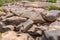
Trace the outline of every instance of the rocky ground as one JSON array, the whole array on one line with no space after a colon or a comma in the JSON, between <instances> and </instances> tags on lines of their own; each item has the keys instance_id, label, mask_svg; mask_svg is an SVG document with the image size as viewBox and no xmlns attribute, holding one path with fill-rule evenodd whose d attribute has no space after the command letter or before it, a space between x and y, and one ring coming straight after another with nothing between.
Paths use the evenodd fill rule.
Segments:
<instances>
[{"instance_id":1,"label":"rocky ground","mask_svg":"<svg viewBox=\"0 0 60 40\"><path fill-rule=\"evenodd\" d=\"M1 7L2 11L0 11L0 40L60 40L60 10L52 10L48 11L44 9L43 8L43 7L51 5L55 4L54 3L42 2L44 3L40 2L31 2L28 1L24 2L19 2L7 3L5 4Z\"/></svg>"}]
</instances>

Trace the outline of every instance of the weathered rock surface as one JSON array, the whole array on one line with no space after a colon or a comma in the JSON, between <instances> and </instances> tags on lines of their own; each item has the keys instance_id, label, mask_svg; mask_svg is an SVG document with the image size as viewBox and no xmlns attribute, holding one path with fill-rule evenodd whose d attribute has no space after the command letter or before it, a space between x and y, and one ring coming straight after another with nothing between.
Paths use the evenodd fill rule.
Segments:
<instances>
[{"instance_id":1,"label":"weathered rock surface","mask_svg":"<svg viewBox=\"0 0 60 40\"><path fill-rule=\"evenodd\" d=\"M23 30L21 31L25 32L31 28L34 22L35 21L33 21L29 19L25 22L23 24L22 22L19 26L18 24L18 29L20 26L20 30Z\"/></svg>"},{"instance_id":2,"label":"weathered rock surface","mask_svg":"<svg viewBox=\"0 0 60 40\"><path fill-rule=\"evenodd\" d=\"M0 13L0 37L1 35L0 40L58 40L56 39L60 40L59 38L60 38L59 34L60 35L59 29L60 31L60 10L52 10L48 11L42 8L46 7L44 6L49 6L54 4L56 3L45 2L47 0L41 0L44 1L44 2L31 2L27 1L17 2L8 3L4 4L1 8L2 8L2 11Z\"/></svg>"},{"instance_id":3,"label":"weathered rock surface","mask_svg":"<svg viewBox=\"0 0 60 40\"><path fill-rule=\"evenodd\" d=\"M49 27L52 28L50 30L56 29L54 30L59 30L60 29L59 25L60 27L60 22L56 21L56 22L51 23Z\"/></svg>"},{"instance_id":4,"label":"weathered rock surface","mask_svg":"<svg viewBox=\"0 0 60 40\"><path fill-rule=\"evenodd\" d=\"M56 31L44 31L45 37L43 37L43 40L45 38L45 40L60 40L60 33L59 35L60 31L58 30L54 30Z\"/></svg>"}]
</instances>

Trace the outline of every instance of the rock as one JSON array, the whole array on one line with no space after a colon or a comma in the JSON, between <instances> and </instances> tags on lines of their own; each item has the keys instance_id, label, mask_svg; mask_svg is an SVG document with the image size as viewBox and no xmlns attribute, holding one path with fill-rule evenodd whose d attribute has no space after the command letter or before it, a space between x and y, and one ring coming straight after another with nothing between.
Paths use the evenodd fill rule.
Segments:
<instances>
[{"instance_id":1,"label":"rock","mask_svg":"<svg viewBox=\"0 0 60 40\"><path fill-rule=\"evenodd\" d=\"M60 15L60 10L52 10L48 12L52 13L57 16L58 18ZM54 13L55 13L56 14L54 14Z\"/></svg>"},{"instance_id":2,"label":"rock","mask_svg":"<svg viewBox=\"0 0 60 40\"><path fill-rule=\"evenodd\" d=\"M41 40L41 37L37 37L36 40Z\"/></svg>"},{"instance_id":3,"label":"rock","mask_svg":"<svg viewBox=\"0 0 60 40\"><path fill-rule=\"evenodd\" d=\"M36 12L40 13L45 11L45 9L41 8L34 8L33 10Z\"/></svg>"},{"instance_id":4,"label":"rock","mask_svg":"<svg viewBox=\"0 0 60 40\"><path fill-rule=\"evenodd\" d=\"M3 16L5 16L7 14L3 12L0 12L0 17Z\"/></svg>"},{"instance_id":5,"label":"rock","mask_svg":"<svg viewBox=\"0 0 60 40\"><path fill-rule=\"evenodd\" d=\"M33 14L30 18L32 20L36 23L41 23L45 22L45 21L41 15L39 15L41 14L37 12Z\"/></svg>"},{"instance_id":6,"label":"rock","mask_svg":"<svg viewBox=\"0 0 60 40\"><path fill-rule=\"evenodd\" d=\"M57 20L58 21L60 22L60 17L58 17Z\"/></svg>"},{"instance_id":7,"label":"rock","mask_svg":"<svg viewBox=\"0 0 60 40\"><path fill-rule=\"evenodd\" d=\"M28 7L38 8L39 7L39 3L35 2L30 2L28 3L23 6Z\"/></svg>"},{"instance_id":8,"label":"rock","mask_svg":"<svg viewBox=\"0 0 60 40\"><path fill-rule=\"evenodd\" d=\"M2 19L5 19L13 16L13 14L12 13L8 13L8 14L5 15L7 16L1 16Z\"/></svg>"},{"instance_id":9,"label":"rock","mask_svg":"<svg viewBox=\"0 0 60 40\"><path fill-rule=\"evenodd\" d=\"M46 25L42 26L44 25L41 25L36 28L39 30L48 30L49 28L50 27Z\"/></svg>"},{"instance_id":10,"label":"rock","mask_svg":"<svg viewBox=\"0 0 60 40\"><path fill-rule=\"evenodd\" d=\"M20 26L20 32L22 30L24 32L28 31L32 26L34 22L35 21L33 21L29 19L25 22L23 24L22 22L19 26L18 24L18 29Z\"/></svg>"},{"instance_id":11,"label":"rock","mask_svg":"<svg viewBox=\"0 0 60 40\"><path fill-rule=\"evenodd\" d=\"M6 23L8 22L9 23L18 24L26 21L28 19L25 18L14 16L13 17L7 18L3 20L2 21Z\"/></svg>"},{"instance_id":12,"label":"rock","mask_svg":"<svg viewBox=\"0 0 60 40\"><path fill-rule=\"evenodd\" d=\"M33 35L35 34L36 35L41 35L42 33L41 29L38 28L38 26L34 25L27 31L29 32ZM33 33L34 34L32 34L32 33Z\"/></svg>"},{"instance_id":13,"label":"rock","mask_svg":"<svg viewBox=\"0 0 60 40\"><path fill-rule=\"evenodd\" d=\"M20 37L17 37L21 40L34 40L32 36L31 36L27 33L22 33L21 32Z\"/></svg>"},{"instance_id":14,"label":"rock","mask_svg":"<svg viewBox=\"0 0 60 40\"><path fill-rule=\"evenodd\" d=\"M47 31L49 30L45 31L44 30L44 35L46 35L42 38L44 39L45 37L45 40L60 40L59 37L60 39L60 33L59 35L60 31L59 30L51 31Z\"/></svg>"},{"instance_id":15,"label":"rock","mask_svg":"<svg viewBox=\"0 0 60 40\"><path fill-rule=\"evenodd\" d=\"M19 8L17 7L13 7L11 8L10 9L11 13L13 13L15 15L19 16L25 12L25 8L23 7Z\"/></svg>"},{"instance_id":16,"label":"rock","mask_svg":"<svg viewBox=\"0 0 60 40\"><path fill-rule=\"evenodd\" d=\"M10 12L10 8L7 6L3 6L2 8L5 13L6 13Z\"/></svg>"},{"instance_id":17,"label":"rock","mask_svg":"<svg viewBox=\"0 0 60 40\"><path fill-rule=\"evenodd\" d=\"M3 26L3 28L7 30L8 29L12 30L13 31L15 26L13 25L6 25L8 26Z\"/></svg>"},{"instance_id":18,"label":"rock","mask_svg":"<svg viewBox=\"0 0 60 40\"><path fill-rule=\"evenodd\" d=\"M27 33L21 33L17 35L14 31L9 31L2 34L2 40L35 40Z\"/></svg>"},{"instance_id":19,"label":"rock","mask_svg":"<svg viewBox=\"0 0 60 40\"><path fill-rule=\"evenodd\" d=\"M56 14L52 12L46 11L44 12L41 13L41 14L43 18L47 21L52 22L56 20L57 18L57 12Z\"/></svg>"},{"instance_id":20,"label":"rock","mask_svg":"<svg viewBox=\"0 0 60 40\"><path fill-rule=\"evenodd\" d=\"M15 38L17 38L16 34L17 35L14 31L9 31L2 34L2 40L18 40Z\"/></svg>"},{"instance_id":21,"label":"rock","mask_svg":"<svg viewBox=\"0 0 60 40\"><path fill-rule=\"evenodd\" d=\"M29 32L35 32L37 27L37 25L33 25L28 31Z\"/></svg>"},{"instance_id":22,"label":"rock","mask_svg":"<svg viewBox=\"0 0 60 40\"><path fill-rule=\"evenodd\" d=\"M5 24L2 22L0 22L0 30L2 30L2 29Z\"/></svg>"},{"instance_id":23,"label":"rock","mask_svg":"<svg viewBox=\"0 0 60 40\"><path fill-rule=\"evenodd\" d=\"M21 17L30 18L35 12L32 11L28 11L24 13L21 15Z\"/></svg>"},{"instance_id":24,"label":"rock","mask_svg":"<svg viewBox=\"0 0 60 40\"><path fill-rule=\"evenodd\" d=\"M12 13L8 13L5 17L6 18L12 17L14 15Z\"/></svg>"},{"instance_id":25,"label":"rock","mask_svg":"<svg viewBox=\"0 0 60 40\"><path fill-rule=\"evenodd\" d=\"M0 16L0 21L3 20L2 16L1 18Z\"/></svg>"},{"instance_id":26,"label":"rock","mask_svg":"<svg viewBox=\"0 0 60 40\"><path fill-rule=\"evenodd\" d=\"M56 21L52 23L51 23L49 27L49 30L59 30L60 29L59 25L60 27L60 22Z\"/></svg>"}]
</instances>

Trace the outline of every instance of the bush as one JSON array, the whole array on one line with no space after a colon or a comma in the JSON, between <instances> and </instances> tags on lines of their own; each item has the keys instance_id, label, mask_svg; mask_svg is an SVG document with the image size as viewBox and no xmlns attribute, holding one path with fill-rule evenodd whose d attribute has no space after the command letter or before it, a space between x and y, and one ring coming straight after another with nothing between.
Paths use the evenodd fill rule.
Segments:
<instances>
[{"instance_id":1,"label":"bush","mask_svg":"<svg viewBox=\"0 0 60 40\"><path fill-rule=\"evenodd\" d=\"M60 10L60 7L59 6L51 5L52 6L48 6L44 7L44 9L49 10Z\"/></svg>"},{"instance_id":2,"label":"bush","mask_svg":"<svg viewBox=\"0 0 60 40\"><path fill-rule=\"evenodd\" d=\"M58 0L48 0L48 2L53 2L54 3Z\"/></svg>"},{"instance_id":3,"label":"bush","mask_svg":"<svg viewBox=\"0 0 60 40\"><path fill-rule=\"evenodd\" d=\"M22 1L20 0L0 0L0 6L2 6L2 4L11 2L18 1Z\"/></svg>"}]
</instances>

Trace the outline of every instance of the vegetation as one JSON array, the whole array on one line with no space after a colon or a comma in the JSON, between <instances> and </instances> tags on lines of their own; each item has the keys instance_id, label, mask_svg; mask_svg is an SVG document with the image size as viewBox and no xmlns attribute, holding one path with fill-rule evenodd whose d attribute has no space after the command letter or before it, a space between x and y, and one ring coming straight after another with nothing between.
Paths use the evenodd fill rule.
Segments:
<instances>
[{"instance_id":1,"label":"vegetation","mask_svg":"<svg viewBox=\"0 0 60 40\"><path fill-rule=\"evenodd\" d=\"M48 0L48 2L53 2L54 3L58 0Z\"/></svg>"},{"instance_id":2,"label":"vegetation","mask_svg":"<svg viewBox=\"0 0 60 40\"><path fill-rule=\"evenodd\" d=\"M50 5L52 6L48 6L44 7L44 9L49 10L60 10L60 7L55 5Z\"/></svg>"},{"instance_id":3,"label":"vegetation","mask_svg":"<svg viewBox=\"0 0 60 40\"><path fill-rule=\"evenodd\" d=\"M22 1L20 0L0 0L0 6L2 6L2 4L11 2L18 1Z\"/></svg>"},{"instance_id":4,"label":"vegetation","mask_svg":"<svg viewBox=\"0 0 60 40\"><path fill-rule=\"evenodd\" d=\"M28 1L34 2L36 0L30 0Z\"/></svg>"}]
</instances>

